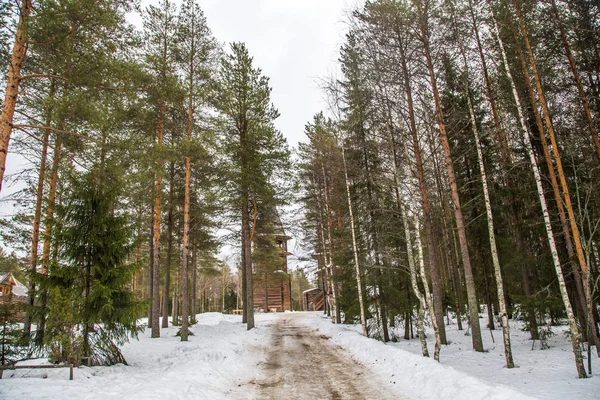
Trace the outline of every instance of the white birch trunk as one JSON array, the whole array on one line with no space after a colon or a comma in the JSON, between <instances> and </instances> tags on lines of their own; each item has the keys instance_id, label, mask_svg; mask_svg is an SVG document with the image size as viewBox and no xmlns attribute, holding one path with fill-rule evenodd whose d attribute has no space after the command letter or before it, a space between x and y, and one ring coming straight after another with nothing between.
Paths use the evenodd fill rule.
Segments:
<instances>
[{"instance_id":1,"label":"white birch trunk","mask_svg":"<svg viewBox=\"0 0 600 400\"><path fill-rule=\"evenodd\" d=\"M408 213L405 205L400 204L400 207L403 221L409 266L412 288L419 302L417 326L417 332L421 344L423 356L425 357L429 357L429 353L424 331L424 321L426 306L426 301L418 286L414 257L411 234L408 222Z\"/></svg>"},{"instance_id":2,"label":"white birch trunk","mask_svg":"<svg viewBox=\"0 0 600 400\"><path fill-rule=\"evenodd\" d=\"M527 124L523 114L522 107L518 93L509 65L506 53L499 31L495 15L493 15L494 31L498 42L507 76L509 79L516 104L522 134L525 147L529 157L536 184L540 204L543 214L548 241L561 295L567 314L570 332L571 343L579 378L583 378L587 377L583 363L581 350L578 343L579 331L567 292L558 254L546 201L543 189L541 177L529 135L527 129ZM490 3L490 5L493 14L493 7Z\"/></svg>"},{"instance_id":3,"label":"white birch trunk","mask_svg":"<svg viewBox=\"0 0 600 400\"><path fill-rule=\"evenodd\" d=\"M418 214L414 212L413 216L415 225L415 241L417 248L419 270L422 283L423 283L426 301L428 306L433 328L434 330L435 338L434 359L439 362L439 356L441 345L441 340L439 332L439 327L437 323L437 319L435 318L433 301L427 280L424 263L423 250L420 233L420 224Z\"/></svg>"},{"instance_id":4,"label":"white birch trunk","mask_svg":"<svg viewBox=\"0 0 600 400\"><path fill-rule=\"evenodd\" d=\"M418 217L418 213L414 212L413 215L415 227L415 242L417 249L419 273L425 294L425 304L429 311L435 336L434 359L439 362L439 355L441 347L441 337L437 319L436 317L433 297L430 291L425 270L424 258L423 253L423 249L420 232L420 223ZM418 210L417 201L418 203L417 197L413 192L411 187L409 187L409 196L413 201L415 210ZM408 160L408 152L405 146L405 155ZM398 171L395 160L394 161L395 171ZM406 220L404 224L408 224ZM409 240L407 235L407 241Z\"/></svg>"},{"instance_id":5,"label":"white birch trunk","mask_svg":"<svg viewBox=\"0 0 600 400\"><path fill-rule=\"evenodd\" d=\"M351 198L350 193L350 185L348 177L345 155L345 151L342 144L342 156L346 189L351 227L352 242L356 276L361 322L363 336L368 337L368 329L366 319L364 302L362 288L362 277L358 255L358 248L356 238L354 218Z\"/></svg>"},{"instance_id":6,"label":"white birch trunk","mask_svg":"<svg viewBox=\"0 0 600 400\"><path fill-rule=\"evenodd\" d=\"M329 269L331 278L330 283L332 290L332 299L331 303L332 309L332 323L336 324L340 323L339 316L339 312L337 306L337 284L335 281L335 272L334 270L335 266L333 262L333 245L331 231L330 211L329 204L328 192L328 188L325 171L323 164L321 164L324 186L325 207L326 211L327 225L327 233L329 245L329 249L330 253L329 262L327 266Z\"/></svg>"},{"instance_id":7,"label":"white birch trunk","mask_svg":"<svg viewBox=\"0 0 600 400\"><path fill-rule=\"evenodd\" d=\"M504 288L495 237L493 216L487 181L487 179L475 116L470 92L467 88L467 96L472 129L475 141L483 191L488 225L488 233L497 289L498 300L500 310L503 336L504 350L507 368L514 368L510 338L510 330L506 305Z\"/></svg>"}]
</instances>

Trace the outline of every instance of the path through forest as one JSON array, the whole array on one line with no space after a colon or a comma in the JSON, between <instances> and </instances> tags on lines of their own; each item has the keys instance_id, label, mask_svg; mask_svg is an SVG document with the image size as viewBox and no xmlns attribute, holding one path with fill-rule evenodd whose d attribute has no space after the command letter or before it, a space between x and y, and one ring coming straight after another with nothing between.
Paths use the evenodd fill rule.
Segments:
<instances>
[{"instance_id":1,"label":"path through forest","mask_svg":"<svg viewBox=\"0 0 600 400\"><path fill-rule=\"evenodd\" d=\"M300 398L307 399L386 399L397 398L386 392L379 379L366 367L358 363L345 354L344 350L330 341L328 336L321 334L316 330L302 324L301 319L307 316L301 313L283 313L270 322L270 341L265 349L267 353L266 361L260 365L262 369L260 377L254 383L258 385L257 398L262 399Z\"/></svg>"}]
</instances>

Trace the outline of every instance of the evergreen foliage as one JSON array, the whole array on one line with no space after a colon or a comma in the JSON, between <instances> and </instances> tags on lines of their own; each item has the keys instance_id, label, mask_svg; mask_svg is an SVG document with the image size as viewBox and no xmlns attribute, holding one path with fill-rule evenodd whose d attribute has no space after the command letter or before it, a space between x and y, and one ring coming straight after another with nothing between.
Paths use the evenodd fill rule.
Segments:
<instances>
[{"instance_id":1,"label":"evergreen foliage","mask_svg":"<svg viewBox=\"0 0 600 400\"><path fill-rule=\"evenodd\" d=\"M90 358L90 363L96 365L110 364L124 361L117 348L138 332L137 318L141 315L143 303L136 299L128 286L138 265L129 261L134 248L133 229L128 214L121 211L120 202L122 186L119 176L120 172L115 166L101 165L84 174L74 173L67 190L63 194L63 201L57 208L57 220L61 227L56 236L57 260L51 267L49 280L46 287L50 291L47 344L50 348L52 357L57 361L72 361L81 356Z\"/></svg>"},{"instance_id":2,"label":"evergreen foliage","mask_svg":"<svg viewBox=\"0 0 600 400\"><path fill-rule=\"evenodd\" d=\"M23 341L23 331L19 323L19 314L23 314L24 308L21 304L14 301L8 296L0 296L0 366L12 364L22 359L26 356L28 347Z\"/></svg>"}]
</instances>

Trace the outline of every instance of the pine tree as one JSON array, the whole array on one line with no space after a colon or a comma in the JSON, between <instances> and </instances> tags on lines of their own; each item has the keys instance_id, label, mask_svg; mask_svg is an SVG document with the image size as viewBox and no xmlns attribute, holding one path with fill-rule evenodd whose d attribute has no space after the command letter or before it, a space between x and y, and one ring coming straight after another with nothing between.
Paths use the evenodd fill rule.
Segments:
<instances>
[{"instance_id":1,"label":"pine tree","mask_svg":"<svg viewBox=\"0 0 600 400\"><path fill-rule=\"evenodd\" d=\"M160 338L160 272L162 204L163 180L165 159L164 148L164 139L167 103L177 88L177 82L175 74L175 51L177 28L174 4L167 0L162 0L158 7L150 6L146 9L144 24L146 41L145 64L155 80L152 88L153 98L156 104L156 161L154 195L153 220L152 300L151 325L153 338Z\"/></svg>"},{"instance_id":2,"label":"pine tree","mask_svg":"<svg viewBox=\"0 0 600 400\"><path fill-rule=\"evenodd\" d=\"M219 92L216 97L216 105L223 116L225 130L222 145L230 166L228 178L230 184L228 197L238 210L241 221L242 278L246 288L243 288L244 308L248 330L254 328L253 299L252 289L253 285L251 242L253 224L259 212L261 201L280 194L278 190L273 190L274 186L286 181L283 174L289 167L289 151L281 133L274 128L273 121L280 115L270 101L270 90L268 78L262 75L261 70L254 67L252 60L244 43L232 43L231 53L226 55L222 62L219 84Z\"/></svg>"},{"instance_id":3,"label":"pine tree","mask_svg":"<svg viewBox=\"0 0 600 400\"><path fill-rule=\"evenodd\" d=\"M180 19L179 38L180 56L182 60L182 67L186 74L186 88L188 100L187 109L187 137L186 145L191 152L192 138L194 128L196 111L200 104L206 97L210 83L212 63L217 45L211 34L202 11L195 0L188 0L182 6ZM191 194L191 156L186 153L185 164L185 192L184 204L182 274L182 289L183 295L181 341L187 341L188 318L189 310L188 291L189 263L190 206Z\"/></svg>"}]
</instances>

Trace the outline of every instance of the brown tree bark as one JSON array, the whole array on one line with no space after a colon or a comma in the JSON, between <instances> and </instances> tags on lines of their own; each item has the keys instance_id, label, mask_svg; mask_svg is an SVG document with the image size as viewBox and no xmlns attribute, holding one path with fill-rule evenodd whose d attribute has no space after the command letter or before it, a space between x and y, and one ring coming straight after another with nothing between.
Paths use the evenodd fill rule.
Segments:
<instances>
[{"instance_id":1,"label":"brown tree bark","mask_svg":"<svg viewBox=\"0 0 600 400\"><path fill-rule=\"evenodd\" d=\"M555 162L562 191L562 195L567 213L577 257L581 273L581 277L575 277L583 283L583 288L586 300L586 304L592 304L588 300L590 296L588 285L588 268L577 223L563 166L554 128L544 90L542 86L541 77L538 71L525 23L520 8L519 0L514 0L515 8L517 15L522 36L524 40L538 94L544 115L544 118L549 135ZM591 332L597 347L600 343L600 339L596 336L594 331ZM590 312L587 318L589 325L590 319ZM574 270L578 267L574 265ZM589 308L586 305L585 309Z\"/></svg>"},{"instance_id":2,"label":"brown tree bark","mask_svg":"<svg viewBox=\"0 0 600 400\"><path fill-rule=\"evenodd\" d=\"M53 159L51 171L50 185L48 195L48 205L46 211L43 249L42 264L42 272L43 274L47 273L50 262L51 251L51 239L53 232L54 220L54 205L56 201L56 196L59 174L59 168L61 159L62 147L62 137L59 133L55 140Z\"/></svg>"},{"instance_id":3,"label":"brown tree bark","mask_svg":"<svg viewBox=\"0 0 600 400\"><path fill-rule=\"evenodd\" d=\"M153 223L154 217L154 204L150 202L150 213L148 245L149 245L149 254L148 275L148 292L147 299L149 299L148 310L148 322L147 326L150 327L152 326L152 318L153 300L152 302L153 294L153 276L154 248L154 227Z\"/></svg>"},{"instance_id":4,"label":"brown tree bark","mask_svg":"<svg viewBox=\"0 0 600 400\"><path fill-rule=\"evenodd\" d=\"M440 137L445 156L448 178L451 190L455 216L463 264L465 280L467 291L473 347L476 351L484 352L479 320L479 308L469 253L465 227L464 222L453 164L450 146L447 135L444 117L431 55L429 40L428 22L426 13L420 0L415 0L418 11L419 24L424 51L435 103L437 121L440 133Z\"/></svg>"},{"instance_id":5,"label":"brown tree bark","mask_svg":"<svg viewBox=\"0 0 600 400\"><path fill-rule=\"evenodd\" d=\"M189 270L188 266L189 246L190 222L190 205L191 183L191 160L189 154L185 157L185 169L186 171L185 178L183 228L183 241L182 272L183 276L182 283L183 298L182 313L182 318L181 341L188 341L189 295L188 282ZM191 143L194 119L193 94L193 80L190 76L190 92L188 107L187 142L189 147ZM194 290L195 288L195 271L194 273ZM193 62L192 65L191 77L193 73Z\"/></svg>"},{"instance_id":6,"label":"brown tree bark","mask_svg":"<svg viewBox=\"0 0 600 400\"><path fill-rule=\"evenodd\" d=\"M43 192L46 172L50 130L44 130L43 145L41 154L39 174L36 195L36 200L33 224L32 240L30 256L30 264L29 269L33 276L37 271L38 259L38 250L39 244L41 219L43 200ZM31 312L35 302L35 281L30 277L29 288L29 308L27 309L24 324L24 331L28 336L31 331L31 327L32 317ZM46 111L46 118L45 125L49 127L52 117L52 105ZM55 90L54 83L52 81L48 98L52 104L54 98Z\"/></svg>"},{"instance_id":7,"label":"brown tree bark","mask_svg":"<svg viewBox=\"0 0 600 400\"><path fill-rule=\"evenodd\" d=\"M564 278L559 259L553 231L542 184L541 176L533 150L521 104L521 101L515 84L501 37L495 15L493 15L494 30L501 52L506 74L509 79L515 102L524 143L529 157L530 163L536 184L538 196L544 219L548 243L549 245L562 299L565 306L570 329L570 337L577 370L580 378L584 378L587 376L583 364L582 356L578 341L578 328L567 293Z\"/></svg>"},{"instance_id":8,"label":"brown tree bark","mask_svg":"<svg viewBox=\"0 0 600 400\"><path fill-rule=\"evenodd\" d=\"M22 0L20 7L20 14L7 76L7 83L4 102L0 119L0 191L1 193L3 179L6 167L6 160L8 153L9 143L13 127L13 120L18 96L21 77L21 71L26 55L28 47L27 38L27 24L30 16L32 5L32 0Z\"/></svg>"},{"instance_id":9,"label":"brown tree bark","mask_svg":"<svg viewBox=\"0 0 600 400\"><path fill-rule=\"evenodd\" d=\"M245 262L246 278L245 276L246 288L246 293L245 298L247 314L247 329L250 330L255 327L253 304L254 306L253 285L253 270L250 235L251 230L250 223L250 208L249 203L248 190L246 189L242 195L242 204L241 208L242 216L242 230L243 252L242 256Z\"/></svg>"},{"instance_id":10,"label":"brown tree bark","mask_svg":"<svg viewBox=\"0 0 600 400\"><path fill-rule=\"evenodd\" d=\"M153 231L154 236L153 257L153 280L152 295L153 299L152 312L152 332L151 337L156 339L160 337L160 279L160 268L161 225L162 205L162 175L164 167L164 161L162 158L157 161L157 168L155 184L154 226ZM157 130L157 146L159 150L162 148L164 132L165 110L166 106L163 98L159 99L159 108ZM167 292L164 297L168 297Z\"/></svg>"},{"instance_id":11,"label":"brown tree bark","mask_svg":"<svg viewBox=\"0 0 600 400\"><path fill-rule=\"evenodd\" d=\"M600 159L600 138L591 114L591 111L588 98L584 90L581 78L566 35L555 0L551 0L551 3L556 23L559 29L561 38L569 64L580 98L586 119L598 158Z\"/></svg>"},{"instance_id":12,"label":"brown tree bark","mask_svg":"<svg viewBox=\"0 0 600 400\"><path fill-rule=\"evenodd\" d=\"M173 160L169 164L169 199L167 215L167 253L165 269L164 292L162 310L162 319L161 328L168 328L169 301L171 296L169 296L171 285L171 270L173 255L173 247L174 211L175 172L175 164Z\"/></svg>"},{"instance_id":13,"label":"brown tree bark","mask_svg":"<svg viewBox=\"0 0 600 400\"><path fill-rule=\"evenodd\" d=\"M401 64L403 75L403 85L407 103L409 119L409 128L412 138L416 169L422 208L424 215L424 222L428 256L428 263L430 275L432 280L434 309L440 336L441 344L447 344L445 326L443 318L443 303L442 286L440 278L439 267L436 263L435 244L433 235L431 211L428 195L427 183L425 177L422 153L417 130L412 90L405 51L402 40L397 33Z\"/></svg>"}]
</instances>

